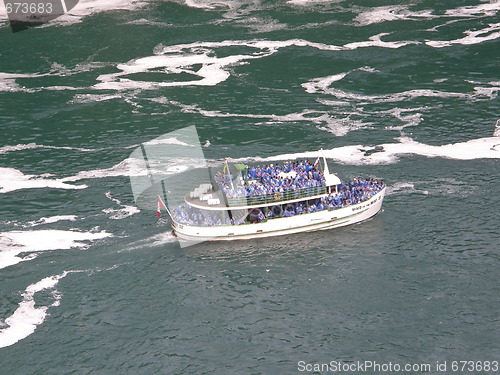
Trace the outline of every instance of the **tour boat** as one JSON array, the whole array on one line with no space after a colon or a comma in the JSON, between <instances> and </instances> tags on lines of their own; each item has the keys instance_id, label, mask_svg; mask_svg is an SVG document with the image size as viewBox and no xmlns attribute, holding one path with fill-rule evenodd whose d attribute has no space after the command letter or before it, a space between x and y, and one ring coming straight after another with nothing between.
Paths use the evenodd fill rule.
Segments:
<instances>
[{"instance_id":1,"label":"tour boat","mask_svg":"<svg viewBox=\"0 0 500 375\"><path fill-rule=\"evenodd\" d=\"M283 165L247 166L240 163L230 166L225 160L223 170L211 175L211 183L203 183L185 194L183 204L169 210L159 198L158 208L165 207L171 216L173 232L182 241L210 241L251 239L330 229L361 222L374 216L380 211L386 190L385 183L372 179L356 179L344 183L336 174L330 173L324 155L320 164L320 156L314 164L306 160L285 162ZM323 163L323 169L318 165Z\"/></svg>"}]
</instances>

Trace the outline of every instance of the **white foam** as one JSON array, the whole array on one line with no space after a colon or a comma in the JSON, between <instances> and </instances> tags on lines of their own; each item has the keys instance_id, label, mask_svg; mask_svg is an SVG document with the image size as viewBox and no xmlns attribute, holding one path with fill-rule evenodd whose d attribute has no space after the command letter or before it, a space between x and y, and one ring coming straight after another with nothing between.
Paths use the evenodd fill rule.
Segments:
<instances>
[{"instance_id":1,"label":"white foam","mask_svg":"<svg viewBox=\"0 0 500 375\"><path fill-rule=\"evenodd\" d=\"M146 142L142 144L145 145L153 145L168 144L184 146L190 147L194 147L196 146L181 141L174 137L170 137L168 138L157 138Z\"/></svg>"},{"instance_id":2,"label":"white foam","mask_svg":"<svg viewBox=\"0 0 500 375\"><path fill-rule=\"evenodd\" d=\"M322 6L331 4L335 4L344 2L346 0L289 0L285 3L292 6L303 7L313 7L316 5Z\"/></svg>"},{"instance_id":3,"label":"white foam","mask_svg":"<svg viewBox=\"0 0 500 375\"><path fill-rule=\"evenodd\" d=\"M153 236L147 239L146 241L152 245L150 246L159 246L168 243L174 242L178 239L177 238L171 231L166 231L159 234Z\"/></svg>"},{"instance_id":4,"label":"white foam","mask_svg":"<svg viewBox=\"0 0 500 375\"><path fill-rule=\"evenodd\" d=\"M19 78L34 78L55 75L51 73L39 74L21 74L1 73L0 71L0 92L4 91L7 92L21 92L32 93L41 91L43 89L52 91L73 90L78 90L78 88L69 86L52 86L37 88L27 88L18 84L16 81Z\"/></svg>"},{"instance_id":5,"label":"white foam","mask_svg":"<svg viewBox=\"0 0 500 375\"><path fill-rule=\"evenodd\" d=\"M49 224L61 221L75 221L79 217L76 215L56 215L58 216L44 217L43 217L38 220L29 222L23 225L23 227L31 227L45 224Z\"/></svg>"},{"instance_id":6,"label":"white foam","mask_svg":"<svg viewBox=\"0 0 500 375\"><path fill-rule=\"evenodd\" d=\"M322 43L316 43L301 39L293 39L282 41L260 40L231 40L219 42L199 42L169 46L159 45L154 50L155 55L136 59L117 65L117 69L121 72L100 75L97 80L101 82L91 87L98 90L139 90L156 89L164 87L199 86L214 86L227 80L231 75L232 67L245 64L252 60L270 56L281 49L293 46L300 47L308 47L323 50L331 51L350 50L367 47L397 48L418 42L410 41L384 42L381 38L388 33L382 33L370 37L368 41L347 44L343 46L330 45ZM193 79L178 80L146 81L134 80L131 75L138 73L161 73L177 75L182 73L191 75ZM250 53L233 55L222 57L216 57L218 48L236 46L251 48ZM196 67L201 64L201 68Z\"/></svg>"},{"instance_id":7,"label":"white foam","mask_svg":"<svg viewBox=\"0 0 500 375\"><path fill-rule=\"evenodd\" d=\"M175 25L167 22L149 20L145 18L141 18L139 19L135 19L127 22L124 24L131 25L144 25L160 27L175 27Z\"/></svg>"},{"instance_id":8,"label":"white foam","mask_svg":"<svg viewBox=\"0 0 500 375\"><path fill-rule=\"evenodd\" d=\"M183 0L184 5L194 8L210 10L223 8L228 9L234 9L241 5L241 4L245 2L240 1L230 0L191 0Z\"/></svg>"},{"instance_id":9,"label":"white foam","mask_svg":"<svg viewBox=\"0 0 500 375\"><path fill-rule=\"evenodd\" d=\"M110 208L104 209L102 211L107 214L111 214L108 218L115 220L120 220L131 216L135 214L140 212L140 211L137 207L133 206L124 206L123 208L119 209L114 209Z\"/></svg>"},{"instance_id":10,"label":"white foam","mask_svg":"<svg viewBox=\"0 0 500 375\"><path fill-rule=\"evenodd\" d=\"M54 300L52 305L36 307L34 297L36 293L45 290L54 289L60 279L64 278L69 272L64 272L61 274L48 277L28 286L22 295L23 299L19 304L19 306L10 317L6 318L3 324L8 327L0 329L0 348L10 346L31 335L36 329L45 319L47 315L47 311L49 307L59 306L61 297L61 294L54 290L51 294Z\"/></svg>"},{"instance_id":11,"label":"white foam","mask_svg":"<svg viewBox=\"0 0 500 375\"><path fill-rule=\"evenodd\" d=\"M78 172L76 175L63 178L60 180L65 182L70 181L70 182L77 181L84 179L95 179L111 177L126 176L128 177L133 176L138 176L147 175L147 170L145 170L143 161L130 158L128 158L109 168L91 170Z\"/></svg>"},{"instance_id":12,"label":"white foam","mask_svg":"<svg viewBox=\"0 0 500 375\"><path fill-rule=\"evenodd\" d=\"M0 168L0 193L5 193L21 189L40 188L74 189L82 189L88 187L85 185L73 185L65 183L62 179L49 179L43 176L31 175L26 175L17 169L9 168Z\"/></svg>"},{"instance_id":13,"label":"white foam","mask_svg":"<svg viewBox=\"0 0 500 375\"><path fill-rule=\"evenodd\" d=\"M474 96L479 97L477 98L483 97L488 100L492 100L496 98L500 89L500 81L482 82L475 81L471 80L464 81L473 85L484 85L482 86L474 86Z\"/></svg>"},{"instance_id":14,"label":"white foam","mask_svg":"<svg viewBox=\"0 0 500 375\"><path fill-rule=\"evenodd\" d=\"M89 56L86 60L81 63L77 63L73 68L69 68L62 64L53 61L51 65L50 72L46 75L57 76L61 77L75 75L84 72L88 72L98 68L102 68L110 65L110 63L99 62L93 61L96 55L104 49L100 49L92 55Z\"/></svg>"},{"instance_id":15,"label":"white foam","mask_svg":"<svg viewBox=\"0 0 500 375\"><path fill-rule=\"evenodd\" d=\"M364 42L356 42L345 44L344 47L346 49L353 49L369 47L377 47L395 49L408 45L415 44L421 44L417 41L404 41L386 42L381 40L381 37L384 36L389 35L389 33L380 33L369 38L369 40Z\"/></svg>"},{"instance_id":16,"label":"white foam","mask_svg":"<svg viewBox=\"0 0 500 375\"><path fill-rule=\"evenodd\" d=\"M165 230L158 234L152 236L148 238L139 240L132 243L127 248L121 251L129 251L137 249L142 249L145 247L154 247L163 245L167 243L177 242L177 238L171 231ZM162 227L162 228L166 228L168 222L162 218L158 220L158 225Z\"/></svg>"},{"instance_id":17,"label":"white foam","mask_svg":"<svg viewBox=\"0 0 500 375\"><path fill-rule=\"evenodd\" d=\"M262 0L172 0L181 3L192 8L202 9L206 11L217 11L218 13L222 13L222 19L215 22L218 24L224 22L227 20L234 20L238 21L246 18L250 18L251 13L255 11L262 11L270 6L264 5Z\"/></svg>"},{"instance_id":18,"label":"white foam","mask_svg":"<svg viewBox=\"0 0 500 375\"><path fill-rule=\"evenodd\" d=\"M418 11L410 11L408 5L398 5L382 6L370 8L358 8L359 13L354 20L357 24L363 26L385 22L405 20L426 20L445 17L450 18L473 18L491 16L495 16L500 8L500 2L497 0L491 0L490 3L485 3L473 6L465 6L446 10L444 15L438 15L434 13L434 10L430 9Z\"/></svg>"},{"instance_id":19,"label":"white foam","mask_svg":"<svg viewBox=\"0 0 500 375\"><path fill-rule=\"evenodd\" d=\"M387 186L387 191L386 195L394 195L404 193L412 192L416 192L415 186L414 183L410 182L397 182L392 185Z\"/></svg>"},{"instance_id":20,"label":"white foam","mask_svg":"<svg viewBox=\"0 0 500 375\"><path fill-rule=\"evenodd\" d=\"M33 259L36 255L25 258L17 257L22 253L35 253L44 251L63 250L74 248L80 248L84 249L90 246L89 243L81 241L93 241L111 236L113 235L105 231L97 232L81 232L73 230L59 230L48 229L44 230L14 231L0 233L0 269L16 264L22 261Z\"/></svg>"},{"instance_id":21,"label":"white foam","mask_svg":"<svg viewBox=\"0 0 500 375\"><path fill-rule=\"evenodd\" d=\"M500 142L498 137L490 137L439 146L433 146L417 142L407 137L400 137L398 143L389 143L373 146L353 145L323 150L325 157L329 158L341 163L352 165L361 165L392 164L398 162L400 156L418 155L428 157L436 157L459 160L490 159L496 159L500 158ZM262 161L287 160L305 158L314 158L318 156L318 151L284 154L265 158L258 157L239 159L233 159L236 161L243 161L247 160Z\"/></svg>"},{"instance_id":22,"label":"white foam","mask_svg":"<svg viewBox=\"0 0 500 375\"><path fill-rule=\"evenodd\" d=\"M363 26L389 21L407 20L424 19L429 19L437 17L437 16L432 15L432 11L428 10L418 11L409 11L408 6L400 5L393 5L389 6L384 6L372 8L362 11L355 19L356 23Z\"/></svg>"},{"instance_id":23,"label":"white foam","mask_svg":"<svg viewBox=\"0 0 500 375\"><path fill-rule=\"evenodd\" d=\"M34 143L30 143L26 144L20 144L13 146L6 146L0 147L0 154L5 154L11 152L24 150L31 149L45 148L46 149L55 149L72 150L86 152L94 152L104 150L102 149L92 149L75 147L63 146L55 146L41 145Z\"/></svg>"},{"instance_id":24,"label":"white foam","mask_svg":"<svg viewBox=\"0 0 500 375\"><path fill-rule=\"evenodd\" d=\"M147 89L164 87L195 86L214 86L226 80L231 74L226 70L232 66L243 64L246 60L258 58L263 56L245 55L235 55L219 58L209 55L211 51L201 48L204 43L199 43L196 51L187 52L174 48L165 48L163 54L136 59L123 64L118 64L117 67L122 72L102 75L97 78L101 83L94 85L93 88L98 89L111 89L115 90L132 89ZM156 72L161 68L164 74L175 74L186 73L192 75L194 79L183 81L162 81L158 82L146 81L136 81L132 79L123 77L135 73ZM202 64L201 68L197 70L192 69L191 67L198 64Z\"/></svg>"},{"instance_id":25,"label":"white foam","mask_svg":"<svg viewBox=\"0 0 500 375\"><path fill-rule=\"evenodd\" d=\"M351 50L364 47L398 48L410 44L419 43L414 41L401 41L387 42L380 39L388 33L382 33L370 37L368 41L349 43L343 46L339 46L313 42L301 39L294 39L279 41L255 39L251 40L232 40L217 42L199 42L169 46L159 45L154 48L153 55L132 60L115 66L120 72L101 75L97 77L97 83L90 87L96 90L131 90L138 91L168 87L201 86L215 86L227 80L231 75L234 66L243 65L254 59L260 59L272 55L281 49L294 46L329 51ZM56 76L63 77L109 65L109 63L92 62L93 55L87 61L70 69L54 62L49 73L29 74L0 73L0 91L26 91L31 92L45 90L74 90L79 88L63 85L58 85L33 89L28 89L15 82L19 78L32 78L50 76ZM122 95L106 93L107 94L76 94L71 102L82 103L109 100L121 98L136 106L138 105ZM217 49L232 46L245 47L251 49L248 53L217 57ZM150 80L144 81L134 79L135 73L146 73L172 75L177 79ZM261 20L254 25L260 27L269 27L268 23ZM189 75L181 80L176 78L181 74ZM124 3L110 1L108 5L116 3L120 5ZM281 26L275 24L274 28Z\"/></svg>"},{"instance_id":26,"label":"white foam","mask_svg":"<svg viewBox=\"0 0 500 375\"><path fill-rule=\"evenodd\" d=\"M145 164L144 159L138 159L130 157L108 168L83 171L78 172L77 174L59 179L62 182L73 182L88 179L97 179L115 177L135 177L148 175L148 169ZM164 158L163 160L149 159L149 171L154 175L171 175L183 172L194 167L199 160L179 156L179 158ZM166 142L170 144L184 145L182 141L173 141L172 137ZM126 146L126 148L135 148L139 145Z\"/></svg>"},{"instance_id":27,"label":"white foam","mask_svg":"<svg viewBox=\"0 0 500 375\"><path fill-rule=\"evenodd\" d=\"M463 17L482 16L480 17L489 16L495 16L500 9L500 1L496 0L490 0L490 3L484 3L473 6L468 6L460 7L453 9L446 10L445 15L452 17Z\"/></svg>"},{"instance_id":28,"label":"white foam","mask_svg":"<svg viewBox=\"0 0 500 375\"><path fill-rule=\"evenodd\" d=\"M328 131L338 136L344 136L350 131L366 127L372 124L371 122L365 123L360 120L355 120L351 118L351 115L356 115L356 112L350 112L344 113L348 116L340 118L333 117L329 112L325 111L304 110L300 112L296 112L283 115L276 115L272 114L266 115L223 113L216 111L210 111L200 110L199 113L208 117L242 117L260 119L267 119L270 123L297 122L307 122L316 124L319 129ZM337 113L336 115L343 114L341 113Z\"/></svg>"},{"instance_id":29,"label":"white foam","mask_svg":"<svg viewBox=\"0 0 500 375\"><path fill-rule=\"evenodd\" d=\"M119 205L122 205L121 201L116 198L114 198L112 197L110 192L106 192L105 195L106 197L114 202Z\"/></svg>"},{"instance_id":30,"label":"white foam","mask_svg":"<svg viewBox=\"0 0 500 375\"><path fill-rule=\"evenodd\" d=\"M109 218L115 220L119 220L133 215L140 212L139 208L135 206L123 205L120 200L112 197L110 192L106 192L106 197L122 207L119 209L115 209L111 208L103 209L102 212L109 214L111 214Z\"/></svg>"},{"instance_id":31,"label":"white foam","mask_svg":"<svg viewBox=\"0 0 500 375\"><path fill-rule=\"evenodd\" d=\"M20 74L6 73L0 72L0 92L4 91L11 92L33 92L36 90L26 88L26 87L19 85L16 81L16 79L21 78L34 78L44 76L39 74Z\"/></svg>"},{"instance_id":32,"label":"white foam","mask_svg":"<svg viewBox=\"0 0 500 375\"><path fill-rule=\"evenodd\" d=\"M342 100L331 100L319 98L315 100L321 104L331 107L342 107L349 106L352 104L348 101Z\"/></svg>"},{"instance_id":33,"label":"white foam","mask_svg":"<svg viewBox=\"0 0 500 375\"><path fill-rule=\"evenodd\" d=\"M488 84L492 86L489 87L479 86L474 87L474 92L476 97L485 97L491 100L495 99L498 95L498 93L500 90L500 82L492 82Z\"/></svg>"},{"instance_id":34,"label":"white foam","mask_svg":"<svg viewBox=\"0 0 500 375\"><path fill-rule=\"evenodd\" d=\"M333 3L338 3L343 1L345 0L290 0L286 2L286 3L290 5L299 6L306 6L318 4Z\"/></svg>"},{"instance_id":35,"label":"white foam","mask_svg":"<svg viewBox=\"0 0 500 375\"><path fill-rule=\"evenodd\" d=\"M323 77L315 78L311 80L306 83L302 84L302 87L304 87L308 93L326 92L331 84L334 82L339 81L347 76L347 75L353 71L348 71L350 72L345 72Z\"/></svg>"},{"instance_id":36,"label":"white foam","mask_svg":"<svg viewBox=\"0 0 500 375\"><path fill-rule=\"evenodd\" d=\"M90 71L111 65L110 63L97 62L91 61L95 56L95 54L88 57L84 62L76 64L73 68L67 68L66 66L53 62L50 67L50 71L43 73L12 73L0 72L0 92L4 91L17 92L25 92L32 93L44 90L54 91L71 90L79 90L79 87L60 85L32 88L27 88L21 85L16 82L17 79L25 79L45 77L65 77Z\"/></svg>"},{"instance_id":37,"label":"white foam","mask_svg":"<svg viewBox=\"0 0 500 375\"><path fill-rule=\"evenodd\" d=\"M377 112L381 114L386 113L394 116L399 120L403 122L403 124L398 126L386 126L385 129L390 130L394 130L401 131L407 127L416 126L422 121L422 114L418 111L425 111L430 109L430 107L419 107L417 108L395 108L387 111L383 111Z\"/></svg>"},{"instance_id":38,"label":"white foam","mask_svg":"<svg viewBox=\"0 0 500 375\"><path fill-rule=\"evenodd\" d=\"M366 128L372 125L372 122L364 122L361 120L352 119L350 114L346 117L342 118L333 118L330 116L326 116L322 118L326 125L322 126L318 126L318 129L327 131L337 136L345 136L349 132L355 130ZM352 114L358 115L353 112Z\"/></svg>"},{"instance_id":39,"label":"white foam","mask_svg":"<svg viewBox=\"0 0 500 375\"><path fill-rule=\"evenodd\" d=\"M76 220L78 216L74 215L59 215L57 216L47 217L43 217L40 219L41 223L41 224L45 224L54 223L60 221L76 221Z\"/></svg>"},{"instance_id":40,"label":"white foam","mask_svg":"<svg viewBox=\"0 0 500 375\"><path fill-rule=\"evenodd\" d=\"M498 119L496 123L495 128L493 134L494 137L500 137L500 119Z\"/></svg>"},{"instance_id":41,"label":"white foam","mask_svg":"<svg viewBox=\"0 0 500 375\"><path fill-rule=\"evenodd\" d=\"M91 273L112 270L117 268L123 264L118 264L113 266L102 269L80 270L65 271L62 273L44 278L37 282L29 285L21 295L22 299L18 307L11 316L7 317L3 323L0 319L0 348L11 346L33 334L38 326L43 323L47 316L49 308L60 306L62 294L55 289L60 280L71 273L87 272ZM38 306L35 301L35 294L45 290L52 290L50 294L53 300L51 304L44 306Z\"/></svg>"},{"instance_id":42,"label":"white foam","mask_svg":"<svg viewBox=\"0 0 500 375\"><path fill-rule=\"evenodd\" d=\"M487 158L495 159L500 157L500 150L494 148L499 143L497 138L484 138L463 142L438 146L427 145L413 140L407 137L401 137L399 143L382 144L377 147L382 150L366 156L366 151L371 149L363 146L348 146L347 149L343 150L344 154L338 150L332 150L331 156L335 159L350 164L389 164L397 162L399 156L408 155L418 155L428 157L436 157L460 160L469 160ZM326 152L327 156L330 153Z\"/></svg>"},{"instance_id":43,"label":"white foam","mask_svg":"<svg viewBox=\"0 0 500 375\"><path fill-rule=\"evenodd\" d=\"M430 46L437 48L441 48L450 46L454 44L469 45L482 43L482 42L494 40L500 38L500 23L496 23L491 25L490 23L488 27L478 30L467 30L463 33L467 35L462 38L457 39L448 41L426 41L425 43Z\"/></svg>"},{"instance_id":44,"label":"white foam","mask_svg":"<svg viewBox=\"0 0 500 375\"><path fill-rule=\"evenodd\" d=\"M290 28L286 23L282 23L277 20L272 18L268 16L260 17L255 16L251 17L246 17L234 22L245 27L249 29L248 33L257 33L261 34L281 30L286 30Z\"/></svg>"},{"instance_id":45,"label":"white foam","mask_svg":"<svg viewBox=\"0 0 500 375\"><path fill-rule=\"evenodd\" d=\"M370 67L365 66L360 68L354 69L347 72L343 72L323 77L314 78L307 82L302 84L302 87L309 93L329 93L330 85L334 82L340 81L347 76L347 75L357 71L372 72L378 72L377 70Z\"/></svg>"},{"instance_id":46,"label":"white foam","mask_svg":"<svg viewBox=\"0 0 500 375\"><path fill-rule=\"evenodd\" d=\"M418 194L438 196L463 196L461 197L469 196L475 193L476 187L466 182L460 181L450 177L438 178L430 180L416 181L400 181L388 186L386 195L397 195Z\"/></svg>"},{"instance_id":47,"label":"white foam","mask_svg":"<svg viewBox=\"0 0 500 375\"><path fill-rule=\"evenodd\" d=\"M98 102L116 99L122 98L122 95L118 94L78 94L73 97L73 99L69 101L70 104L75 103L79 103L77 104L83 103Z\"/></svg>"},{"instance_id":48,"label":"white foam","mask_svg":"<svg viewBox=\"0 0 500 375\"><path fill-rule=\"evenodd\" d=\"M328 111L310 110L306 109L299 112L294 112L282 115L270 114L256 114L234 113L226 113L215 110L204 110L195 105L186 105L172 100L167 103L178 106L183 113L196 113L208 117L220 117L225 118L229 117L261 119L266 120L266 124L274 123L293 122L306 122L316 124L319 129L325 130L339 136L345 135L350 131L366 127L373 124L370 122L363 122L358 119L352 119L351 116L355 115L359 115L359 111L347 111L343 112L335 111L335 117ZM350 104L343 102L340 105L344 106ZM210 145L209 141L204 147L206 147ZM337 116L346 116L340 118Z\"/></svg>"},{"instance_id":49,"label":"white foam","mask_svg":"<svg viewBox=\"0 0 500 375\"><path fill-rule=\"evenodd\" d=\"M363 67L349 71L323 77L314 78L306 82L301 85L307 93L314 94L323 94L332 96L342 101L349 102L355 101L362 102L371 102L378 103L406 101L421 97L452 98L459 98L469 100L478 100L487 93L477 90L472 94L451 92L447 92L439 90L421 89L415 89L391 94L379 95L368 95L355 93L331 87L332 83L339 81L347 76L347 75L357 71L361 71L373 73L377 73L378 71L369 67Z\"/></svg>"}]
</instances>

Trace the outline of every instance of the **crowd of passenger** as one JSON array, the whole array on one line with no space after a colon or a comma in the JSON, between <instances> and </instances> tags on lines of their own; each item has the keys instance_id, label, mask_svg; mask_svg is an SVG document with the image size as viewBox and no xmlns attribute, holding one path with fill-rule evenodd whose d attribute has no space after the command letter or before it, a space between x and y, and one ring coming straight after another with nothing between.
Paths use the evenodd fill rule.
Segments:
<instances>
[{"instance_id":1,"label":"crowd of passenger","mask_svg":"<svg viewBox=\"0 0 500 375\"><path fill-rule=\"evenodd\" d=\"M384 182L369 178L365 179L358 178L350 181L346 184L343 183L337 186L337 192L328 195L324 197L294 203L286 204L284 209L279 205L253 209L246 218L238 218L230 217L226 211L214 211L200 210L191 206L179 205L172 213L173 217L176 222L189 225L200 226L235 225L244 224L247 222L260 222L266 219L271 219L277 217L287 217L326 210L331 210L357 204L369 199L383 189L385 186Z\"/></svg>"},{"instance_id":2,"label":"crowd of passenger","mask_svg":"<svg viewBox=\"0 0 500 375\"><path fill-rule=\"evenodd\" d=\"M220 190L224 192L228 198L245 197L262 195L267 194L280 194L289 191L305 188L325 185L325 179L322 172L317 169L316 163L313 164L307 160L293 162L287 162L282 165L267 165L247 168L245 179L249 182L242 185L235 186L231 181L233 176L219 172L215 174L214 179L219 186Z\"/></svg>"},{"instance_id":3,"label":"crowd of passenger","mask_svg":"<svg viewBox=\"0 0 500 375\"><path fill-rule=\"evenodd\" d=\"M286 205L282 213L282 217L288 217L308 213L326 210L332 210L360 203L369 199L383 189L385 185L383 181L379 181L372 179L363 179L359 178L348 182L348 184L340 184L337 188L337 192L329 194L328 196L311 200L306 202L303 201ZM267 218L273 218L276 213L272 210L267 211Z\"/></svg>"},{"instance_id":4,"label":"crowd of passenger","mask_svg":"<svg viewBox=\"0 0 500 375\"><path fill-rule=\"evenodd\" d=\"M210 211L202 210L189 206L179 205L172 213L174 219L177 223L196 226L211 226L245 224L245 218L238 219L230 218L226 211Z\"/></svg>"}]
</instances>

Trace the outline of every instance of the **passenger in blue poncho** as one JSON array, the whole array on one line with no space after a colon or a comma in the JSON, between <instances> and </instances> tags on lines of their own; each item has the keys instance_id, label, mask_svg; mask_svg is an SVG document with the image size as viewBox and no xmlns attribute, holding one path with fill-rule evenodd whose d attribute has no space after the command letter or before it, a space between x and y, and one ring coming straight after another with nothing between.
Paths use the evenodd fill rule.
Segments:
<instances>
[{"instance_id":1,"label":"passenger in blue poncho","mask_svg":"<svg viewBox=\"0 0 500 375\"><path fill-rule=\"evenodd\" d=\"M302 214L304 213L304 209L302 204L300 203L299 203L296 210L297 215Z\"/></svg>"}]
</instances>

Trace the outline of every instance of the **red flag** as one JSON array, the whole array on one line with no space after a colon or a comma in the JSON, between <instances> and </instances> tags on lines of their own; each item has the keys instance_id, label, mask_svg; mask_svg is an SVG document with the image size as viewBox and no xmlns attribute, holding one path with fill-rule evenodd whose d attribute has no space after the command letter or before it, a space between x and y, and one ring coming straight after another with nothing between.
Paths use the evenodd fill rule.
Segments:
<instances>
[{"instance_id":1,"label":"red flag","mask_svg":"<svg viewBox=\"0 0 500 375\"><path fill-rule=\"evenodd\" d=\"M163 201L160 197L161 196L158 196L157 205L157 216L160 217L161 217L161 208L164 208L171 217L171 214L169 210Z\"/></svg>"},{"instance_id":2,"label":"red flag","mask_svg":"<svg viewBox=\"0 0 500 375\"><path fill-rule=\"evenodd\" d=\"M161 217L161 200L158 196L157 207L157 216L158 218Z\"/></svg>"}]
</instances>

